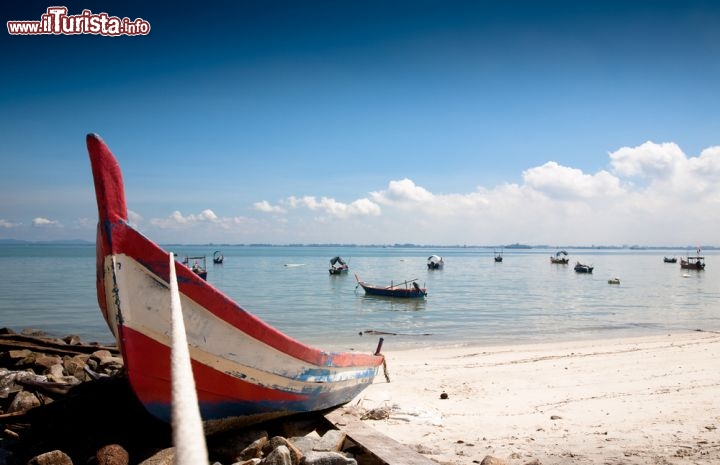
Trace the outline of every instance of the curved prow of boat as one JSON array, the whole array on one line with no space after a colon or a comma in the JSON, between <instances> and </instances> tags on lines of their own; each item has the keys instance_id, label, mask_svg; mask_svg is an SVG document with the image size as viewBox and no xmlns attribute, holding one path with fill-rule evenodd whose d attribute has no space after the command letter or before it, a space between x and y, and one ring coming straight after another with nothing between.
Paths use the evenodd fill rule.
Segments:
<instances>
[{"instance_id":1,"label":"curved prow of boat","mask_svg":"<svg viewBox=\"0 0 720 465\"><path fill-rule=\"evenodd\" d=\"M349 402L372 382L384 360L383 355L368 353L330 353L311 347L292 338L245 310L186 266L175 263L179 293L186 324L188 346L195 380L200 413L208 431L220 429L225 425L248 424L295 413L322 410ZM129 382L135 394L152 415L170 422L171 388L171 371L170 367L171 335L170 253L134 229L128 222L123 183L118 162L99 136L90 133L87 143L95 184L99 215L97 245L97 288L99 305L120 349Z\"/></svg>"}]
</instances>

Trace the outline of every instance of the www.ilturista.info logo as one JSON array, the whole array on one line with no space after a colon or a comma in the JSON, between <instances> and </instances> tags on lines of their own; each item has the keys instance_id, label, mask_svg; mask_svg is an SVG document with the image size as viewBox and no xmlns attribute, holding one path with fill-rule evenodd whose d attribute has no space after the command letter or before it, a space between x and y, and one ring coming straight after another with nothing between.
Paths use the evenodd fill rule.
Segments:
<instances>
[{"instance_id":1,"label":"www.ilturista.info logo","mask_svg":"<svg viewBox=\"0 0 720 465\"><path fill-rule=\"evenodd\" d=\"M67 7L47 7L47 13L41 15L40 21L7 21L8 34L15 35L32 35L49 34L60 35L89 34L111 36L119 36L123 35L132 36L149 34L151 28L150 23L140 18L132 20L126 17L121 19L115 16L110 16L106 13L93 14L90 10L83 10L81 14L69 16Z\"/></svg>"}]
</instances>

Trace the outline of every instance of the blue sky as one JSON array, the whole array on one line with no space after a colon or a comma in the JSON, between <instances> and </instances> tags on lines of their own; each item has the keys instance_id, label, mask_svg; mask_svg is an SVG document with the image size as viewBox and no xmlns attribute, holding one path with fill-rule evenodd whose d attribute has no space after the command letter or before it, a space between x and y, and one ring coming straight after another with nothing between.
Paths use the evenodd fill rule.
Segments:
<instances>
[{"instance_id":1,"label":"blue sky","mask_svg":"<svg viewBox=\"0 0 720 465\"><path fill-rule=\"evenodd\" d=\"M3 64L0 76L0 239L94 239L97 211L84 137L89 131L101 134L123 168L131 220L144 234L160 243L396 243L489 245L518 242L557 245L628 244L653 245L719 244L720 205L720 6L711 1L495 2L411 1L206 2L169 9L145 1L63 2L72 15L84 10L149 21L152 31L146 36L43 35L29 36L0 35ZM2 6L3 21L40 19L52 2L9 0Z\"/></svg>"}]
</instances>

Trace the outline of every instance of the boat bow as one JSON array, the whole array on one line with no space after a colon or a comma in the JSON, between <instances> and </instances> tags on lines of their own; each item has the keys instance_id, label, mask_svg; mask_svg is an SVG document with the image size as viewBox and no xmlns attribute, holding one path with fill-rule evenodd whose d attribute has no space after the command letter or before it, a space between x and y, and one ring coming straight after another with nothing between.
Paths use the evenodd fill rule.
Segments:
<instances>
[{"instance_id":1,"label":"boat bow","mask_svg":"<svg viewBox=\"0 0 720 465\"><path fill-rule=\"evenodd\" d=\"M175 263L178 284L201 414L204 421L241 418L249 422L300 412L320 410L347 403L372 382L384 360L382 354L330 353L309 346L290 337L248 312L182 264ZM97 290L99 306L120 348L130 383L135 393L152 414L169 422L171 394L170 376L170 278L169 253L129 225L122 176L118 162L99 136L90 133L87 143L95 185L99 217L96 248L97 262Z\"/></svg>"}]
</instances>

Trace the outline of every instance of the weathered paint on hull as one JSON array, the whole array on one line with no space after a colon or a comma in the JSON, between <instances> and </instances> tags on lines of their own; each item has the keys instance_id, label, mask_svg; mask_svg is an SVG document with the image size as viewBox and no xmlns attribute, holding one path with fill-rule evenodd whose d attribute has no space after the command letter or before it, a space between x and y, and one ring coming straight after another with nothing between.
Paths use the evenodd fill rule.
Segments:
<instances>
[{"instance_id":1,"label":"weathered paint on hull","mask_svg":"<svg viewBox=\"0 0 720 465\"><path fill-rule=\"evenodd\" d=\"M217 420L232 417L276 415L325 409L348 402L372 382L383 362L383 356L352 353L327 353L298 342L246 311L186 267L178 263L176 269L187 336L202 419ZM94 176L99 215L97 243L97 289L100 308L119 345L132 388L149 411L163 420L169 421L170 403L170 362L171 328L169 278L169 254L128 225L120 167L107 147L96 135L89 135L87 142Z\"/></svg>"}]
</instances>

